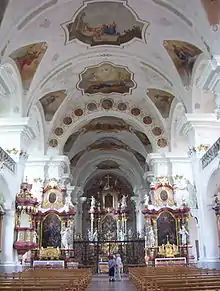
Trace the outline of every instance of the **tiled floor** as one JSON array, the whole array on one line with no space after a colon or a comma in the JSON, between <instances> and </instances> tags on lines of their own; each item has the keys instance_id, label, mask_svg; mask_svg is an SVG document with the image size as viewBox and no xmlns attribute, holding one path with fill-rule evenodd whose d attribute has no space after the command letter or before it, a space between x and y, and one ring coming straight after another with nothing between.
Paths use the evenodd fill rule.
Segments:
<instances>
[{"instance_id":1,"label":"tiled floor","mask_svg":"<svg viewBox=\"0 0 220 291\"><path fill-rule=\"evenodd\" d=\"M86 291L108 291L106 290L113 291L115 290L120 291L136 291L137 289L133 286L131 282L130 283L127 276L123 276L122 281L109 282L107 275L96 275L94 276L93 277L92 282L89 287Z\"/></svg>"}]
</instances>

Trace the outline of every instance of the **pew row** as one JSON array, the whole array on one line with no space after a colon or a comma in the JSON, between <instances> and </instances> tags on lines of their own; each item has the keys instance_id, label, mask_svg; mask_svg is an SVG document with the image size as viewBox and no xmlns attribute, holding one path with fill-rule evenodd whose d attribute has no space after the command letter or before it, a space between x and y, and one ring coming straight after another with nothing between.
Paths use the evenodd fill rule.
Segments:
<instances>
[{"instance_id":1,"label":"pew row","mask_svg":"<svg viewBox=\"0 0 220 291\"><path fill-rule=\"evenodd\" d=\"M30 291L38 291L43 290L50 291L54 290L55 291L84 291L87 287L91 280L92 274L90 270L78 269L71 270L65 269L39 269L37 270L28 270L24 272L19 273L5 274L0 274L0 290L3 291L8 290L19 291L23 290Z\"/></svg>"},{"instance_id":2,"label":"pew row","mask_svg":"<svg viewBox=\"0 0 220 291\"><path fill-rule=\"evenodd\" d=\"M174 291L193 290L195 291L210 290L220 291L220 271L218 270L203 269L195 267L175 266L168 267L155 267L135 268L129 269L129 278L139 291L170 291Z\"/></svg>"}]
</instances>

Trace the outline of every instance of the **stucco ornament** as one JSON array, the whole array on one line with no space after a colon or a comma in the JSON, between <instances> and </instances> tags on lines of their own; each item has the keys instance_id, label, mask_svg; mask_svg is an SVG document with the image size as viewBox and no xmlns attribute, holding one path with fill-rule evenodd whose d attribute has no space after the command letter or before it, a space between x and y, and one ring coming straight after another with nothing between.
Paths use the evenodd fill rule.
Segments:
<instances>
[{"instance_id":1,"label":"stucco ornament","mask_svg":"<svg viewBox=\"0 0 220 291\"><path fill-rule=\"evenodd\" d=\"M182 176L175 176L174 179L174 197L177 207L181 207L189 204L190 197L188 187L188 180Z\"/></svg>"}]
</instances>

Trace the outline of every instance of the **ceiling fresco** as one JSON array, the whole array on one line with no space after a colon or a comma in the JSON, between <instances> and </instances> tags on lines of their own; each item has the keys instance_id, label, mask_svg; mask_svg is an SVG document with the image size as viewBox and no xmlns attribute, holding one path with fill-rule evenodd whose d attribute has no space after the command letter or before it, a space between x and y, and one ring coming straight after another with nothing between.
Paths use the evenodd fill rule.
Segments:
<instances>
[{"instance_id":1,"label":"ceiling fresco","mask_svg":"<svg viewBox=\"0 0 220 291\"><path fill-rule=\"evenodd\" d=\"M37 43L28 45L20 48L13 52L10 56L15 62L20 72L21 77L23 84L24 89L28 90L35 74L40 63L47 49L47 44L44 42L40 42L42 43Z\"/></svg>"},{"instance_id":2,"label":"ceiling fresco","mask_svg":"<svg viewBox=\"0 0 220 291\"><path fill-rule=\"evenodd\" d=\"M77 86L82 92L82 94L89 94L91 95L99 93L106 94L116 93L121 94L131 94L136 85L133 79L133 74L125 67L116 65L108 62L105 62L98 65L91 67L85 69L84 72L80 74L80 80Z\"/></svg>"},{"instance_id":3,"label":"ceiling fresco","mask_svg":"<svg viewBox=\"0 0 220 291\"><path fill-rule=\"evenodd\" d=\"M157 108L161 114L164 118L168 118L172 102L174 98L175 97L171 94L167 92L161 90L155 89L148 89L147 92L148 97L150 98Z\"/></svg>"},{"instance_id":4,"label":"ceiling fresco","mask_svg":"<svg viewBox=\"0 0 220 291\"><path fill-rule=\"evenodd\" d=\"M109 117L105 116L107 117L99 117L94 119L84 126L84 129L87 131L108 132L116 132L129 129L129 125L128 124L124 122L124 120L119 118L113 117Z\"/></svg>"},{"instance_id":5,"label":"ceiling fresco","mask_svg":"<svg viewBox=\"0 0 220 291\"><path fill-rule=\"evenodd\" d=\"M64 146L64 150L63 148L64 153L69 153L69 152L73 146L78 137L79 137L80 133L78 130L77 132L76 132L69 136L69 137L66 142Z\"/></svg>"},{"instance_id":6,"label":"ceiling fresco","mask_svg":"<svg viewBox=\"0 0 220 291\"><path fill-rule=\"evenodd\" d=\"M97 169L106 170L114 169L118 169L120 166L117 162L109 160L104 160L106 161L103 161L96 165Z\"/></svg>"},{"instance_id":7,"label":"ceiling fresco","mask_svg":"<svg viewBox=\"0 0 220 291\"><path fill-rule=\"evenodd\" d=\"M51 121L54 115L66 97L66 92L63 90L59 91L53 92L47 94L39 100L43 108L45 119L47 121Z\"/></svg>"},{"instance_id":8,"label":"ceiling fresco","mask_svg":"<svg viewBox=\"0 0 220 291\"><path fill-rule=\"evenodd\" d=\"M148 146L151 145L151 144L148 138L143 132L139 131L135 131L136 136L138 137L144 146Z\"/></svg>"},{"instance_id":9,"label":"ceiling fresco","mask_svg":"<svg viewBox=\"0 0 220 291\"><path fill-rule=\"evenodd\" d=\"M79 152L71 159L71 166L74 167L76 166L79 160L85 152L85 150L83 150Z\"/></svg>"},{"instance_id":10,"label":"ceiling fresco","mask_svg":"<svg viewBox=\"0 0 220 291\"><path fill-rule=\"evenodd\" d=\"M179 74L183 84L186 87L188 87L190 83L193 66L197 58L202 52L200 49L193 45L183 41L175 40L165 40L163 43L164 47L167 51L173 62Z\"/></svg>"},{"instance_id":11,"label":"ceiling fresco","mask_svg":"<svg viewBox=\"0 0 220 291\"><path fill-rule=\"evenodd\" d=\"M127 149L127 146L123 142L116 138L110 137L104 137L97 140L92 144L88 147L88 150L96 149L103 150L112 150L123 149Z\"/></svg>"},{"instance_id":12,"label":"ceiling fresco","mask_svg":"<svg viewBox=\"0 0 220 291\"><path fill-rule=\"evenodd\" d=\"M216 27L216 25L218 25L220 21L220 0L201 0L201 2L205 10L207 17L208 20L210 25L213 26L214 30Z\"/></svg>"},{"instance_id":13,"label":"ceiling fresco","mask_svg":"<svg viewBox=\"0 0 220 291\"><path fill-rule=\"evenodd\" d=\"M130 41L134 38L142 39L142 31L145 25L149 25L149 23L137 20L135 15L132 11L130 7L125 7L127 6L126 2L120 2L104 1L102 2L85 3L85 6L75 15L74 19L68 22L63 24L64 29L66 34L66 41L67 43L75 39L77 39L84 43L92 46L103 45L113 45L118 46L122 44L126 43Z\"/></svg>"}]
</instances>

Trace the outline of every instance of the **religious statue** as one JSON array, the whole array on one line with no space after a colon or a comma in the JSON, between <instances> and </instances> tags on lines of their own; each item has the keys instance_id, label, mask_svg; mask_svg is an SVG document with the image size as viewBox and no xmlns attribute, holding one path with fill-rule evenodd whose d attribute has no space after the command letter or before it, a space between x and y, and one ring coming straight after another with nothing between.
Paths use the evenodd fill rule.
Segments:
<instances>
[{"instance_id":1,"label":"religious statue","mask_svg":"<svg viewBox=\"0 0 220 291\"><path fill-rule=\"evenodd\" d=\"M69 247L68 240L68 229L67 228L65 229L61 232L61 239L62 247L66 249L70 248Z\"/></svg>"},{"instance_id":2,"label":"religious statue","mask_svg":"<svg viewBox=\"0 0 220 291\"><path fill-rule=\"evenodd\" d=\"M71 197L69 194L65 199L65 205L64 206L65 210L69 211L69 209L74 208L74 205L72 204Z\"/></svg>"},{"instance_id":3,"label":"religious statue","mask_svg":"<svg viewBox=\"0 0 220 291\"><path fill-rule=\"evenodd\" d=\"M132 237L132 229L129 229L128 232L128 238L131 239Z\"/></svg>"},{"instance_id":4,"label":"religious statue","mask_svg":"<svg viewBox=\"0 0 220 291\"><path fill-rule=\"evenodd\" d=\"M128 196L123 195L121 201L121 209L125 209L127 206L127 202L126 201Z\"/></svg>"},{"instance_id":5,"label":"religious statue","mask_svg":"<svg viewBox=\"0 0 220 291\"><path fill-rule=\"evenodd\" d=\"M93 241L98 241L98 233L96 229L93 234Z\"/></svg>"},{"instance_id":6,"label":"religious statue","mask_svg":"<svg viewBox=\"0 0 220 291\"><path fill-rule=\"evenodd\" d=\"M144 197L144 205L146 208L149 204L149 195L146 193Z\"/></svg>"},{"instance_id":7,"label":"religious statue","mask_svg":"<svg viewBox=\"0 0 220 291\"><path fill-rule=\"evenodd\" d=\"M37 235L36 229L33 234L33 243L37 243L38 237L38 233Z\"/></svg>"},{"instance_id":8,"label":"religious statue","mask_svg":"<svg viewBox=\"0 0 220 291\"><path fill-rule=\"evenodd\" d=\"M89 228L88 231L88 240L91 241L92 241L92 234Z\"/></svg>"},{"instance_id":9,"label":"religious statue","mask_svg":"<svg viewBox=\"0 0 220 291\"><path fill-rule=\"evenodd\" d=\"M187 179L186 179L182 177L177 177L175 183L175 201L178 208L179 206L179 208L189 203L189 199L188 183Z\"/></svg>"},{"instance_id":10,"label":"religious statue","mask_svg":"<svg viewBox=\"0 0 220 291\"><path fill-rule=\"evenodd\" d=\"M118 232L118 240L120 241L124 241L124 234L121 228Z\"/></svg>"},{"instance_id":11,"label":"religious statue","mask_svg":"<svg viewBox=\"0 0 220 291\"><path fill-rule=\"evenodd\" d=\"M153 247L155 244L155 239L154 232L152 226L149 227L148 235L147 246L149 247Z\"/></svg>"},{"instance_id":12,"label":"religious statue","mask_svg":"<svg viewBox=\"0 0 220 291\"><path fill-rule=\"evenodd\" d=\"M92 196L91 199L91 208L89 209L94 210L95 208L96 200L94 196Z\"/></svg>"},{"instance_id":13,"label":"religious statue","mask_svg":"<svg viewBox=\"0 0 220 291\"><path fill-rule=\"evenodd\" d=\"M187 243L187 236L190 234L188 232L185 228L185 226L182 226L178 233L181 235L181 241L182 245L186 245Z\"/></svg>"}]
</instances>

